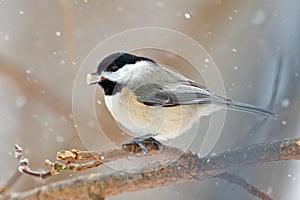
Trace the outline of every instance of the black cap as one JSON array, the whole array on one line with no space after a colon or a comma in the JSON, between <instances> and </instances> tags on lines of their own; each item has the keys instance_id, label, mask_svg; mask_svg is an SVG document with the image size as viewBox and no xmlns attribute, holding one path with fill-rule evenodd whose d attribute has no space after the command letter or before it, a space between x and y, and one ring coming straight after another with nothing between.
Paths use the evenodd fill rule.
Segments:
<instances>
[{"instance_id":1,"label":"black cap","mask_svg":"<svg viewBox=\"0 0 300 200\"><path fill-rule=\"evenodd\" d=\"M136 56L132 54L126 53L114 53L104 58L99 65L97 69L97 73L99 73L103 71L108 71L112 72L116 71L124 66L124 65L129 64L134 64L139 61L144 61L142 60L149 61L155 63L154 61L148 58Z\"/></svg>"}]
</instances>

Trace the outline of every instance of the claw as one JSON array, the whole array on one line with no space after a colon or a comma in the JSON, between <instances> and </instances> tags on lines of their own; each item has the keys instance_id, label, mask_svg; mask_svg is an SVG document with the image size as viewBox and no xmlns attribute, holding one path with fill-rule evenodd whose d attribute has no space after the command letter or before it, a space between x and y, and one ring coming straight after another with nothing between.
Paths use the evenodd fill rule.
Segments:
<instances>
[{"instance_id":1,"label":"claw","mask_svg":"<svg viewBox=\"0 0 300 200\"><path fill-rule=\"evenodd\" d=\"M146 155L147 151L147 149L144 144L140 143L137 143L141 149L141 155L140 155L137 157L142 157Z\"/></svg>"},{"instance_id":2,"label":"claw","mask_svg":"<svg viewBox=\"0 0 300 200\"><path fill-rule=\"evenodd\" d=\"M137 137L130 141L122 144L122 146L123 148L131 145L138 145L141 150L141 155L138 157L146 155L147 151L147 149L145 145L144 146L145 142L151 142L156 145L159 152L162 151L163 147L163 144L153 138L152 135L144 135L146 136Z\"/></svg>"},{"instance_id":3,"label":"claw","mask_svg":"<svg viewBox=\"0 0 300 200\"><path fill-rule=\"evenodd\" d=\"M154 141L153 141L157 146L159 152L161 152L163 149L163 144L158 141L154 139Z\"/></svg>"}]
</instances>

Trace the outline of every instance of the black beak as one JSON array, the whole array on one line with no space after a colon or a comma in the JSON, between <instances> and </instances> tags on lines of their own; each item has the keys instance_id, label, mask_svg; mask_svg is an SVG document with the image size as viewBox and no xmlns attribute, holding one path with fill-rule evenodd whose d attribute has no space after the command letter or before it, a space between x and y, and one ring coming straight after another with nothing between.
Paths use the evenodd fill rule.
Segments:
<instances>
[{"instance_id":1,"label":"black beak","mask_svg":"<svg viewBox=\"0 0 300 200\"><path fill-rule=\"evenodd\" d=\"M100 82L101 82L101 75L97 73L90 73L92 74L88 74L87 77L87 84L91 85L96 84Z\"/></svg>"}]
</instances>

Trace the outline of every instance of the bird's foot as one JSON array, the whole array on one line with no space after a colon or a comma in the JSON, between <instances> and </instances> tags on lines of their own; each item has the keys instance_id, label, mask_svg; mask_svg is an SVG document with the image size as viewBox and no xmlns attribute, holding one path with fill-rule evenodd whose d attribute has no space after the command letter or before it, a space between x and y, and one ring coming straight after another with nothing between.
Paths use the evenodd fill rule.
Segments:
<instances>
[{"instance_id":1,"label":"bird's foot","mask_svg":"<svg viewBox=\"0 0 300 200\"><path fill-rule=\"evenodd\" d=\"M141 155L139 156L143 156L148 152L147 147L148 147L152 150L161 151L163 148L163 144L158 141L152 137L154 136L152 135L147 135L143 136L137 137L130 141L122 144L122 148L127 148L131 147L130 151L135 152L138 150L134 147L138 146L139 147L138 151L141 151ZM154 144L155 146L155 147L153 146Z\"/></svg>"}]
</instances>

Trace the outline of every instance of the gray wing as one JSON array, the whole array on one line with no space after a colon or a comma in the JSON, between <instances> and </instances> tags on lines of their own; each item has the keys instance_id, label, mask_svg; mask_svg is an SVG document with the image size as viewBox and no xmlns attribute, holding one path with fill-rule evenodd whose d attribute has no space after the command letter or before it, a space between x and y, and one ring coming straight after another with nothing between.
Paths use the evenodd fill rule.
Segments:
<instances>
[{"instance_id":1,"label":"gray wing","mask_svg":"<svg viewBox=\"0 0 300 200\"><path fill-rule=\"evenodd\" d=\"M162 107L171 106L181 105L198 104L204 104L221 101L225 102L223 99L214 95L207 90L203 88L188 82L184 82L175 84L167 85L161 86L163 85L153 83L144 85L135 90L135 94L140 102L146 105L155 106L164 106Z\"/></svg>"},{"instance_id":2,"label":"gray wing","mask_svg":"<svg viewBox=\"0 0 300 200\"><path fill-rule=\"evenodd\" d=\"M172 84L168 86L164 86L157 84L152 83L144 85L135 90L135 94L140 102L146 105L153 106L158 106L167 107L180 105L203 104L213 104L229 108L235 110L252 113L258 114L266 117L277 118L278 116L270 111L248 104L234 101L217 96L210 92L204 88L192 82L186 81L188 82L177 83Z\"/></svg>"},{"instance_id":3,"label":"gray wing","mask_svg":"<svg viewBox=\"0 0 300 200\"><path fill-rule=\"evenodd\" d=\"M151 79L152 83L146 84L144 79L141 79L140 83L135 85L132 89L137 97L137 100L146 105L153 106L160 106L165 107L181 105L202 104L213 104L231 109L245 112L254 113L267 117L275 118L278 116L271 112L249 104L234 101L220 97L208 91L206 88L167 68L161 66L155 69L155 73L160 73L159 76L149 73L147 78ZM163 83L162 80L157 78L162 76L164 77Z\"/></svg>"}]
</instances>

